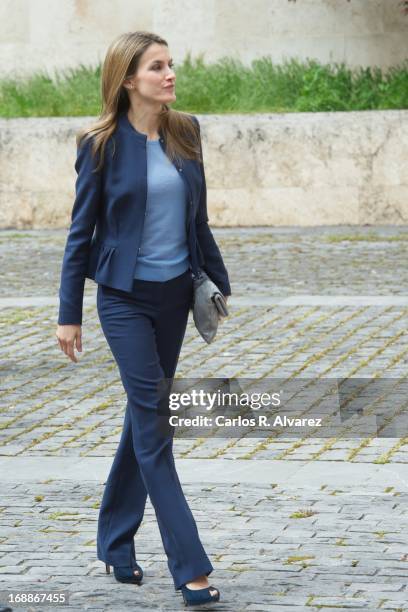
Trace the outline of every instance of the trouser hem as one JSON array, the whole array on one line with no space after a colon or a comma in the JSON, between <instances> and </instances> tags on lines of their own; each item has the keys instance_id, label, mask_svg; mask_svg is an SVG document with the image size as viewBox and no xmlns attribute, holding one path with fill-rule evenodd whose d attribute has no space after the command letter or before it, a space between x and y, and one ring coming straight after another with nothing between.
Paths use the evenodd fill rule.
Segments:
<instances>
[{"instance_id":1,"label":"trouser hem","mask_svg":"<svg viewBox=\"0 0 408 612\"><path fill-rule=\"evenodd\" d=\"M103 555L99 552L97 555L98 560L113 566L127 566L131 567L133 563L133 558L130 554L123 556L125 555Z\"/></svg>"}]
</instances>

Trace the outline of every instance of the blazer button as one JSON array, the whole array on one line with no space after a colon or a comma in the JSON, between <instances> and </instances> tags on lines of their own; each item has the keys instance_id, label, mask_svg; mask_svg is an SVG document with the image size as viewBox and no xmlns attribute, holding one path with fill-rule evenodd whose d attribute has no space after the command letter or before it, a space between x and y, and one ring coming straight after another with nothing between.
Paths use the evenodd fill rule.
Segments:
<instances>
[{"instance_id":1,"label":"blazer button","mask_svg":"<svg viewBox=\"0 0 408 612\"><path fill-rule=\"evenodd\" d=\"M182 168L179 168L180 173L182 170Z\"/></svg>"}]
</instances>

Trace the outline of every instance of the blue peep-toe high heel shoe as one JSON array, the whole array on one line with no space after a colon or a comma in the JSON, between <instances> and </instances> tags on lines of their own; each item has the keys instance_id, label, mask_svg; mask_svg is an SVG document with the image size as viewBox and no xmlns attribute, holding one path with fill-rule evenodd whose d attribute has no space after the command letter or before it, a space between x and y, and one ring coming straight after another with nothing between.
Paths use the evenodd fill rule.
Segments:
<instances>
[{"instance_id":1,"label":"blue peep-toe high heel shoe","mask_svg":"<svg viewBox=\"0 0 408 612\"><path fill-rule=\"evenodd\" d=\"M113 566L115 579L119 582L136 584L140 585L142 581L143 577L143 570L138 564L134 562L134 567L124 566ZM106 573L110 575L110 565L105 562ZM133 572L138 569L139 575L137 575Z\"/></svg>"},{"instance_id":2,"label":"blue peep-toe high heel shoe","mask_svg":"<svg viewBox=\"0 0 408 612\"><path fill-rule=\"evenodd\" d=\"M220 591L211 585L201 589L194 590L189 588L185 585L183 585L179 588L181 589L185 607L186 606L197 606L219 601L220 597ZM215 590L217 594L211 594L210 590Z\"/></svg>"}]
</instances>

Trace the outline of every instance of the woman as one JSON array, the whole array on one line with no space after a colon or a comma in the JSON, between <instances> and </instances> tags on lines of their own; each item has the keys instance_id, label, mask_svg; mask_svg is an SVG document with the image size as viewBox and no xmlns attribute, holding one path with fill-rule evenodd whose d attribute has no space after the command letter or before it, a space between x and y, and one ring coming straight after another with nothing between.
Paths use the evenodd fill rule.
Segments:
<instances>
[{"instance_id":1,"label":"woman","mask_svg":"<svg viewBox=\"0 0 408 612\"><path fill-rule=\"evenodd\" d=\"M220 592L209 584L207 576L214 570L200 540L196 524L181 487L176 470L172 450L173 436L160 433L158 421L160 395L157 390L161 380L173 381L193 299L193 278L201 265L226 298L231 292L228 276L221 254L208 225L206 190L199 125L196 117L169 109L168 105L175 100L175 74L166 41L152 33L139 31L122 35L109 46L102 70L102 111L98 122L78 135L76 196L62 265L57 336L61 349L75 362L74 347L81 352L82 305L85 276L98 282L97 309L102 329L119 369L127 400L122 436L105 487L98 520L97 557L105 563L108 574L113 564L116 580L140 584L144 572L136 561L134 537L142 521L147 494L152 501L176 591L181 589L185 604L200 604L219 600Z\"/></svg>"}]
</instances>

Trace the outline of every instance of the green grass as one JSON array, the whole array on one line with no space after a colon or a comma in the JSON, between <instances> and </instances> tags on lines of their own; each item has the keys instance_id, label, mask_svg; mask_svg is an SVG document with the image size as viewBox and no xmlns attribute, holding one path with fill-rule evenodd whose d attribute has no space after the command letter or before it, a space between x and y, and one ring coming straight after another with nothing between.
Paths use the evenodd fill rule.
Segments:
<instances>
[{"instance_id":1,"label":"green grass","mask_svg":"<svg viewBox=\"0 0 408 612\"><path fill-rule=\"evenodd\" d=\"M177 99L172 108L194 113L250 113L340 111L408 108L408 60L386 71L376 68L362 67L352 70L343 63L323 64L311 59L304 62L292 59L276 65L268 55L254 60L247 66L236 59L224 57L214 63L205 64L202 54L194 59L188 54L183 62L175 66L177 80L176 91ZM81 65L76 68L50 74L41 72L20 80L0 79L0 117L56 116L98 116L101 108L100 89L101 66L91 67Z\"/></svg>"}]
</instances>

